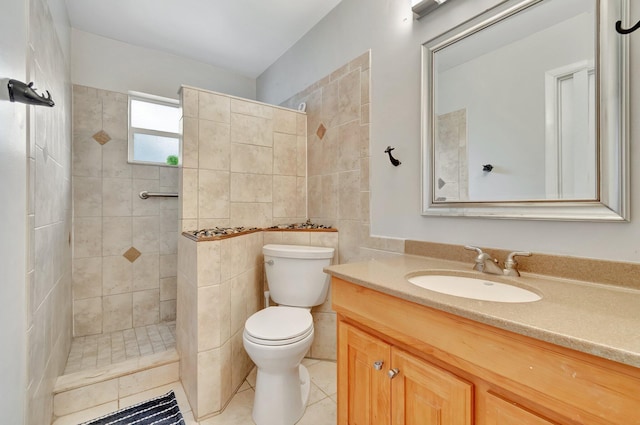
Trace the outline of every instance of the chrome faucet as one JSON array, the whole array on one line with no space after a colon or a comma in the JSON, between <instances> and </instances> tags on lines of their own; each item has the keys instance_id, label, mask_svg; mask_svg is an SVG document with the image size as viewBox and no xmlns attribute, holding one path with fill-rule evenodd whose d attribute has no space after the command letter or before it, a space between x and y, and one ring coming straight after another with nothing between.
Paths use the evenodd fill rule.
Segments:
<instances>
[{"instance_id":1,"label":"chrome faucet","mask_svg":"<svg viewBox=\"0 0 640 425\"><path fill-rule=\"evenodd\" d=\"M463 248L474 251L478 254L475 260L475 264L473 269L484 273L503 275L504 271L500 267L497 260L492 258L489 254L483 252L480 248L473 246L466 246Z\"/></svg>"},{"instance_id":2,"label":"chrome faucet","mask_svg":"<svg viewBox=\"0 0 640 425\"><path fill-rule=\"evenodd\" d=\"M507 276L521 276L517 268L517 262L515 259L516 256L532 256L531 252L521 252L517 251L509 254L505 263L505 267L503 273Z\"/></svg>"}]
</instances>

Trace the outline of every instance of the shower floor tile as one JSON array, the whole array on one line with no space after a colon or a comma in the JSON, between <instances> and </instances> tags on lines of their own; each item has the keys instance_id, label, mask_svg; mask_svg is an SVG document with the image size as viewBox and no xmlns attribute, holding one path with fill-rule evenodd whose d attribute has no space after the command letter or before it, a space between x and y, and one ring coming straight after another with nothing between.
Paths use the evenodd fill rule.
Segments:
<instances>
[{"instance_id":1,"label":"shower floor tile","mask_svg":"<svg viewBox=\"0 0 640 425\"><path fill-rule=\"evenodd\" d=\"M105 334L87 336L74 338L72 342L70 352L64 373L64 375L110 365L134 358L165 351L175 347L175 322L166 322L158 324L143 326L122 331L117 331Z\"/></svg>"}]
</instances>

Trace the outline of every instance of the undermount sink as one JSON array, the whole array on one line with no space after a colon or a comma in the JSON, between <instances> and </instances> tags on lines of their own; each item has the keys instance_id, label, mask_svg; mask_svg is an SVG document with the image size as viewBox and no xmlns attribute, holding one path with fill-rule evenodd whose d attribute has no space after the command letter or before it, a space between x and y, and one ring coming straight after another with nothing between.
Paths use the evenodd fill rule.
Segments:
<instances>
[{"instance_id":1,"label":"undermount sink","mask_svg":"<svg viewBox=\"0 0 640 425\"><path fill-rule=\"evenodd\" d=\"M420 274L408 278L409 282L417 286L433 291L454 296L479 300L509 303L515 303L532 302L540 300L542 297L532 291L508 284L501 283L478 277L467 277L437 274Z\"/></svg>"}]
</instances>

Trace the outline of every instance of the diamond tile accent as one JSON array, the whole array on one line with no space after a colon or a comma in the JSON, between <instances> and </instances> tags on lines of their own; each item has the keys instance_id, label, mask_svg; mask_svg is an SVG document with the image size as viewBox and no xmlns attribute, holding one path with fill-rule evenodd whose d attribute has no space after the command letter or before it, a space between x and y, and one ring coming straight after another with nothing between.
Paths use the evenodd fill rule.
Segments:
<instances>
[{"instance_id":1,"label":"diamond tile accent","mask_svg":"<svg viewBox=\"0 0 640 425\"><path fill-rule=\"evenodd\" d=\"M103 145L107 143L107 142L111 140L111 138L103 129L92 136L94 140L96 140L99 144Z\"/></svg>"},{"instance_id":2,"label":"diamond tile accent","mask_svg":"<svg viewBox=\"0 0 640 425\"><path fill-rule=\"evenodd\" d=\"M141 253L136 248L132 247L124 253L123 256L132 263L138 259L140 257Z\"/></svg>"},{"instance_id":3,"label":"diamond tile accent","mask_svg":"<svg viewBox=\"0 0 640 425\"><path fill-rule=\"evenodd\" d=\"M327 130L322 123L321 123L317 130L316 135L322 140Z\"/></svg>"}]
</instances>

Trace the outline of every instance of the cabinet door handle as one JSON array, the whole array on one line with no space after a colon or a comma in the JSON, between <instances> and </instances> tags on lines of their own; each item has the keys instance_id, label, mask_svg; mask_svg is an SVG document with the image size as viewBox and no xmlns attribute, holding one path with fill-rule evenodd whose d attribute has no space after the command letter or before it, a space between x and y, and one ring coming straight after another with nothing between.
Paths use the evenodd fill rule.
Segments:
<instances>
[{"instance_id":1,"label":"cabinet door handle","mask_svg":"<svg viewBox=\"0 0 640 425\"><path fill-rule=\"evenodd\" d=\"M388 375L390 379L392 379L398 375L400 371L396 368L395 368L388 370Z\"/></svg>"},{"instance_id":2,"label":"cabinet door handle","mask_svg":"<svg viewBox=\"0 0 640 425\"><path fill-rule=\"evenodd\" d=\"M384 363L384 361L375 361L373 364L374 369L379 371L380 370L381 370Z\"/></svg>"}]
</instances>

